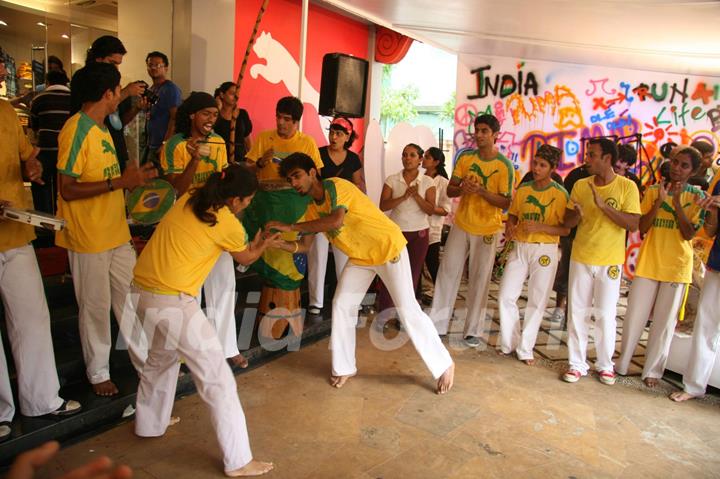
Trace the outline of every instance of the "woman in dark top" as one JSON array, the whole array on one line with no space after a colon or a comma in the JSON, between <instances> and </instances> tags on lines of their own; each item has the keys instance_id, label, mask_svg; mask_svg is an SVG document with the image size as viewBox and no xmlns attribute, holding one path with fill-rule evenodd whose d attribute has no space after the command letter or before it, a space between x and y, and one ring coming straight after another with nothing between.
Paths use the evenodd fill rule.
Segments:
<instances>
[{"instance_id":1,"label":"woman in dark top","mask_svg":"<svg viewBox=\"0 0 720 479\"><path fill-rule=\"evenodd\" d=\"M365 193L365 188L363 171L363 167L358 155L349 149L357 136L353 129L353 126L350 120L343 117L339 117L334 119L329 128L329 145L320 148L319 150L324 166L321 172L321 178L339 177L352 182Z\"/></svg>"},{"instance_id":2,"label":"woman in dark top","mask_svg":"<svg viewBox=\"0 0 720 479\"><path fill-rule=\"evenodd\" d=\"M228 157L229 161L233 161L229 154L230 150L230 123L233 110L238 100L237 84L231 82L224 82L215 91L214 97L218 102L219 114L213 130L225 140L228 153ZM234 161L239 162L244 161L245 155L250 149L251 145L251 140L250 135L252 131L252 123L246 110L239 108L236 122L235 139L235 150Z\"/></svg>"},{"instance_id":3,"label":"woman in dark top","mask_svg":"<svg viewBox=\"0 0 720 479\"><path fill-rule=\"evenodd\" d=\"M339 117L334 119L329 128L329 145L319 148L320 154L324 166L320 172L322 178L340 177L354 183L361 191L365 192L365 188L362 164L357 154L349 150L356 137L351 121L343 117ZM315 316L321 315L324 301L325 283L325 276L330 246L324 234L317 234L308 253L308 274L309 298L308 313ZM343 252L332 246L336 275L338 279L348 259Z\"/></svg>"}]
</instances>

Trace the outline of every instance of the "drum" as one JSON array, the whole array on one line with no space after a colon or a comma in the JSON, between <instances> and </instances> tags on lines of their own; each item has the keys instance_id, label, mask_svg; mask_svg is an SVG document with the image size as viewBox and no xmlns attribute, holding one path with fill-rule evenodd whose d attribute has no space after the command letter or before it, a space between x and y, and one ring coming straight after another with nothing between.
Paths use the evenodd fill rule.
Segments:
<instances>
[{"instance_id":1,"label":"drum","mask_svg":"<svg viewBox=\"0 0 720 479\"><path fill-rule=\"evenodd\" d=\"M155 179L147 185L135 189L127 196L127 207L130 217L137 223L146 225L150 225L158 223L175 202L176 196L173 186L165 180Z\"/></svg>"},{"instance_id":2,"label":"drum","mask_svg":"<svg viewBox=\"0 0 720 479\"><path fill-rule=\"evenodd\" d=\"M301 196L285 182L273 181L269 182L261 182L261 188L257 192L252 202L244 212L242 221L249 238L253 238L258 230L262 228L268 221L275 220L290 224L300 221L304 215L311 198L307 196ZM305 275L307 267L307 258L305 254L292 253L276 249L270 249L265 251L260 259L251 265L251 269L259 274L268 283L274 287L288 291L297 289ZM299 237L297 232L282 233L283 240L294 241Z\"/></svg>"},{"instance_id":3,"label":"drum","mask_svg":"<svg viewBox=\"0 0 720 479\"><path fill-rule=\"evenodd\" d=\"M7 219L18 222L31 225L52 231L59 231L63 229L65 225L65 220L43 212L27 209L19 209L8 207L4 207L2 210L2 216Z\"/></svg>"},{"instance_id":4,"label":"drum","mask_svg":"<svg viewBox=\"0 0 720 479\"><path fill-rule=\"evenodd\" d=\"M303 321L302 312L300 304L300 289L286 290L265 285L262 289L258 311L257 319L258 325L258 333L261 337L277 339L281 338L289 324L294 335L301 336L303 329Z\"/></svg>"}]
</instances>

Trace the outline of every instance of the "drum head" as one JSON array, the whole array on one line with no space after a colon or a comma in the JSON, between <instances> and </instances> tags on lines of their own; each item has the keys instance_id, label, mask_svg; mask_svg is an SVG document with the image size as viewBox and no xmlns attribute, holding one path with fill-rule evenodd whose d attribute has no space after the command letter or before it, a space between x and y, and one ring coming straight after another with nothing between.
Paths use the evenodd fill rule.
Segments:
<instances>
[{"instance_id":1,"label":"drum head","mask_svg":"<svg viewBox=\"0 0 720 479\"><path fill-rule=\"evenodd\" d=\"M127 205L128 211L132 219L138 223L147 225L158 223L175 202L175 191L171 184L164 180L156 179L149 184L145 186L137 188L130 193L127 199Z\"/></svg>"}]
</instances>

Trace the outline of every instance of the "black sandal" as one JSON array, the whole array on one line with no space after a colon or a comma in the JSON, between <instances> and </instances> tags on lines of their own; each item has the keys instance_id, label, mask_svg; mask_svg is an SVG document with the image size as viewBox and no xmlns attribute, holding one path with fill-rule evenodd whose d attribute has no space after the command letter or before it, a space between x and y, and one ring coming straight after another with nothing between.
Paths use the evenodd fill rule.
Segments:
<instances>
[{"instance_id":1,"label":"black sandal","mask_svg":"<svg viewBox=\"0 0 720 479\"><path fill-rule=\"evenodd\" d=\"M64 400L61 406L54 411L48 414L55 416L69 416L78 413L82 410L82 405L78 402L74 400Z\"/></svg>"}]
</instances>

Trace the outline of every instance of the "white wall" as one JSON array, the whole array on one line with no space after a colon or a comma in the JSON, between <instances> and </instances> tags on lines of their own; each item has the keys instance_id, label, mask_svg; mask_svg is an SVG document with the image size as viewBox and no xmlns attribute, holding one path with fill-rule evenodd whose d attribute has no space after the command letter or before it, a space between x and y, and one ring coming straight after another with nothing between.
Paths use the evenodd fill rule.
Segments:
<instances>
[{"instance_id":1,"label":"white wall","mask_svg":"<svg viewBox=\"0 0 720 479\"><path fill-rule=\"evenodd\" d=\"M190 86L192 90L205 91L212 94L215 88L225 81L235 81L234 72L234 60L235 0L193 0L191 24Z\"/></svg>"}]
</instances>

